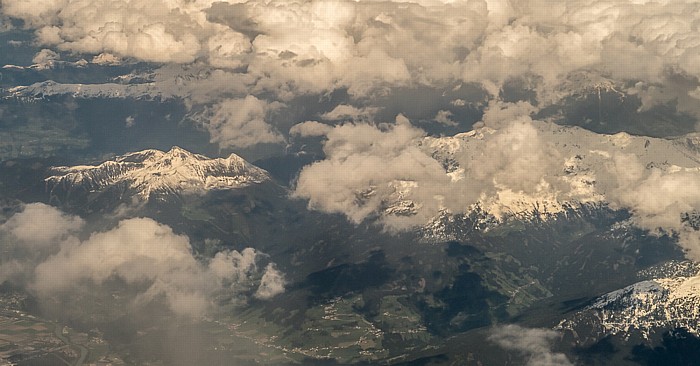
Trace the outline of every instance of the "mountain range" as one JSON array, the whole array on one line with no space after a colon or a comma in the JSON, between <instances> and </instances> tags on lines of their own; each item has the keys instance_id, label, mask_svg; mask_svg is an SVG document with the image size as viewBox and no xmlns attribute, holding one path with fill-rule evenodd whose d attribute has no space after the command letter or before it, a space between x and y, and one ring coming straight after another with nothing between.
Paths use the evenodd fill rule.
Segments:
<instances>
[{"instance_id":1,"label":"mountain range","mask_svg":"<svg viewBox=\"0 0 700 366\"><path fill-rule=\"evenodd\" d=\"M265 338L256 344L264 348L285 349L296 357L322 359L332 353L338 362L377 362L394 358L409 360L427 356L467 362L442 339L472 334L487 325L519 318L538 319L537 309L549 309L552 303L565 306L568 312L548 311L544 324L589 338L570 336L580 345L592 344L607 336L640 330L645 334L681 326L697 329L696 281L690 269L683 271L660 267L665 261L682 259L671 236L651 236L630 222L630 213L607 206L605 194L597 190L598 169L616 151L636 155L647 169L680 170L697 163L697 138L692 136L673 140L650 139L621 134L594 141L586 131L577 128L538 126L540 132L560 137L554 142L564 158L554 177L578 189L563 195L541 194L488 196L463 213L443 212L414 231L391 235L371 221L355 225L340 216L305 209L305 202L290 198L289 190L274 181L273 175L235 155L213 159L175 147L168 151L146 150L121 155L96 164L42 167L46 164L12 164L5 162L1 169L16 169L2 177L23 176L21 185L39 177L47 190L33 193L60 207L90 219L96 211L130 217L151 217L190 237L195 251L205 256L223 249L253 246L270 257L286 275L291 286L272 303L249 307L235 318L239 336ZM486 128L453 137L425 137L419 145L458 179L469 180L466 159L477 156L494 132ZM396 201L385 206L385 215L409 214L418 205L409 198L413 184L397 185ZM337 339L309 329L338 328ZM469 356L484 360L492 358L486 351ZM688 212L687 221L692 224L696 215ZM126 211L118 209L123 202L131 206ZM24 169L33 174L13 174Z\"/></svg>"}]
</instances>

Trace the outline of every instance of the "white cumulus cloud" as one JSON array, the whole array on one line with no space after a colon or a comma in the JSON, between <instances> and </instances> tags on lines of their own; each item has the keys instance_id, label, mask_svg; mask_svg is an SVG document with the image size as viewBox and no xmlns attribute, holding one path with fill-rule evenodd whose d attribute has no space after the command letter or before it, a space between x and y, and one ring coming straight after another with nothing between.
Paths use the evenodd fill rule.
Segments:
<instances>
[{"instance_id":1,"label":"white cumulus cloud","mask_svg":"<svg viewBox=\"0 0 700 366\"><path fill-rule=\"evenodd\" d=\"M294 196L309 199L309 207L329 212L343 213L352 221L358 223L381 210L390 200L398 185L411 181L419 182L419 186L411 191L411 197L416 196L418 203L434 208L419 211L429 215L436 211L443 199L437 195L444 187L448 187L450 179L440 164L418 148L414 142L425 135L423 131L412 126L403 116L399 116L396 123L383 129L367 124L345 124L334 128L327 133L324 148L326 159L304 168L299 177ZM392 224L401 226L416 222L416 218L407 218L398 219ZM421 214L419 220L426 220L430 217Z\"/></svg>"},{"instance_id":2,"label":"white cumulus cloud","mask_svg":"<svg viewBox=\"0 0 700 366\"><path fill-rule=\"evenodd\" d=\"M693 1L655 2L633 2L610 0L594 3L578 0L555 4L539 0L514 3L507 1L378 1L320 0L301 2L277 1L219 2L211 0L72 0L2 0L3 15L22 19L34 30L41 45L61 50L98 55L102 53L154 62L190 63L201 60L216 68L246 67L247 72L259 78L257 87L274 92L292 87L298 93L327 91L345 87L353 95L364 96L375 88L416 84L443 86L454 81L479 82L495 94L508 78L528 77L539 81L537 89L543 101L558 97L554 91L570 74L581 71L610 76L616 80L637 80L651 85L667 79L667 69L671 67L691 77L700 74L698 40L694 25L699 18Z\"/></svg>"},{"instance_id":3,"label":"white cumulus cloud","mask_svg":"<svg viewBox=\"0 0 700 366\"><path fill-rule=\"evenodd\" d=\"M222 2L210 0L49 0L2 0L2 15L23 19L44 49L93 55L95 62L110 64L131 60L184 65L183 77L155 86L169 90L163 95L183 95L187 103L217 105L223 113L207 126L213 141L224 147L248 148L258 143L282 143L284 139L267 123L251 97L270 105L310 94L324 95L341 89L352 100L339 102L322 119L370 120L374 111L383 109L377 98L402 88L426 87L448 91L458 84L476 83L488 91L490 99L497 99L508 80L528 79L527 88L535 92L539 108L606 81L643 102L640 111L667 104L682 113L700 116L697 100L700 71L700 38L694 28L700 17L693 1L656 2L607 0L595 2L575 0L555 4L540 0L514 2L501 0L475 1L360 1L343 0ZM445 106L430 106L436 122L449 126L456 122ZM232 116L231 108L246 110L251 116ZM209 76L194 75L189 66L200 68ZM457 99L454 106L479 101ZM241 126L241 135L231 132Z\"/></svg>"},{"instance_id":4,"label":"white cumulus cloud","mask_svg":"<svg viewBox=\"0 0 700 366\"><path fill-rule=\"evenodd\" d=\"M291 127L289 131L290 135L297 135L303 137L324 136L333 130L333 126L315 121L306 121L297 124Z\"/></svg>"},{"instance_id":5,"label":"white cumulus cloud","mask_svg":"<svg viewBox=\"0 0 700 366\"><path fill-rule=\"evenodd\" d=\"M28 245L40 247L55 246L69 236L77 234L83 227L84 222L81 218L63 213L63 212L53 207L39 203L25 204L23 211L14 215L6 222L0 226L0 230L11 233L16 239Z\"/></svg>"},{"instance_id":6,"label":"white cumulus cloud","mask_svg":"<svg viewBox=\"0 0 700 366\"><path fill-rule=\"evenodd\" d=\"M250 95L240 99L228 99L212 107L209 116L203 122L205 127L210 133L212 142L218 143L222 147L246 148L261 143L278 143L284 141L282 135L271 126L266 120L271 112L280 107L280 103L270 103Z\"/></svg>"},{"instance_id":7,"label":"white cumulus cloud","mask_svg":"<svg viewBox=\"0 0 700 366\"><path fill-rule=\"evenodd\" d=\"M144 288L133 300L135 304L145 304L163 298L171 311L178 315L193 317L204 315L216 308L215 297L221 293L230 296L254 291L254 297L265 300L284 292L284 275L271 262L261 271L257 266L263 256L251 247L240 252L232 250L221 251L209 260L196 259L188 237L174 233L170 227L148 218L135 218L123 220L115 227L104 231L91 233L84 241L74 236L84 223L80 218L65 214L52 207L41 204L26 205L24 212L13 215L0 229L14 235L17 246L32 248L38 246L52 250L42 256L30 256L2 263L0 277L3 281L24 273L29 279L28 288L40 298L49 298L54 295L76 291L85 286L101 286L110 280L118 279L135 288ZM45 229L37 231L37 225Z\"/></svg>"}]
</instances>

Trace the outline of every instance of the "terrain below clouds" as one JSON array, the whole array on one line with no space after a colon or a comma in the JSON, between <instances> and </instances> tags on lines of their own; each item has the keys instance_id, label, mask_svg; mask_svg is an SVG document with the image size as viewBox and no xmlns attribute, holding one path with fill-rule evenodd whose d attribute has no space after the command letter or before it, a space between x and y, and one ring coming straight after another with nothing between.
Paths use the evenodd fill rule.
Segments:
<instances>
[{"instance_id":1,"label":"terrain below clouds","mask_svg":"<svg viewBox=\"0 0 700 366\"><path fill-rule=\"evenodd\" d=\"M698 342L695 264L700 249L700 52L697 28L700 6L696 2L489 0L350 1L74 0L0 0L0 340L0 360L23 366L42 364L226 365L359 364L419 365L436 364L696 364Z\"/></svg>"}]
</instances>

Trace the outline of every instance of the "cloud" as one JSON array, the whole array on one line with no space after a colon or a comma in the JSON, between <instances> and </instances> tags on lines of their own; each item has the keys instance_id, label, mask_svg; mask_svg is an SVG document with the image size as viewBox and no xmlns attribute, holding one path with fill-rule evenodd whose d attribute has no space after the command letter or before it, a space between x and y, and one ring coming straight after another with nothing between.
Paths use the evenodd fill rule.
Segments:
<instances>
[{"instance_id":1,"label":"cloud","mask_svg":"<svg viewBox=\"0 0 700 366\"><path fill-rule=\"evenodd\" d=\"M291 135L295 135L303 137L312 137L325 136L333 130L333 126L314 121L306 121L297 124L291 127L289 133Z\"/></svg>"},{"instance_id":2,"label":"cloud","mask_svg":"<svg viewBox=\"0 0 700 366\"><path fill-rule=\"evenodd\" d=\"M53 51L49 49L43 49L33 56L32 62L33 64L44 65L49 64L54 61L60 59L60 55Z\"/></svg>"},{"instance_id":3,"label":"cloud","mask_svg":"<svg viewBox=\"0 0 700 366\"><path fill-rule=\"evenodd\" d=\"M399 115L395 124L376 126L365 124L344 124L327 131L323 150L327 159L307 166L301 171L294 193L296 197L309 199L309 207L328 212L343 213L352 221L357 223L376 215L387 228L403 230L418 225L422 225L445 209L455 213L464 212L485 196L494 197L502 190L536 194L548 184L542 180L553 166L560 166L564 160L541 137L531 118L526 114L517 118L479 143L480 147L472 151L459 152L450 158L462 168L449 169L436 159L431 150L450 140L425 138L425 132L414 126L403 116ZM503 112L510 109L530 111L528 107L520 105L507 108L495 107L502 116L517 115L517 112ZM492 114L488 113L484 116L489 124L494 124ZM455 149L461 142L453 141Z\"/></svg>"},{"instance_id":4,"label":"cloud","mask_svg":"<svg viewBox=\"0 0 700 366\"><path fill-rule=\"evenodd\" d=\"M24 206L22 211L11 216L4 224L0 225L0 236L3 240L5 254L0 260L0 285L6 281L24 282L31 275L35 263L55 251L56 247L61 243L68 240L75 240L75 236L81 232L85 224L83 220L77 217L66 214L53 207L39 203L32 203Z\"/></svg>"},{"instance_id":5,"label":"cloud","mask_svg":"<svg viewBox=\"0 0 700 366\"><path fill-rule=\"evenodd\" d=\"M687 250L690 257L694 259L700 258L700 232L692 227L685 224L681 218L684 214L700 212L700 168L685 168L674 166L665 169L652 167L648 169L637 156L630 154L615 154L609 167L613 187L607 195L608 199L613 206L629 210L632 214L632 220L638 226L656 233L675 233L679 235L679 243Z\"/></svg>"},{"instance_id":6,"label":"cloud","mask_svg":"<svg viewBox=\"0 0 700 366\"><path fill-rule=\"evenodd\" d=\"M681 244L694 259L700 255L700 233L680 218L685 215L700 211L700 170L697 166L698 157L694 150L698 139L691 136L673 141L620 134L600 135L578 128L564 127L531 118L538 110L528 103L490 103L475 131L450 137L429 137L402 116L397 117L397 123L376 125L348 123L333 127L307 122L294 127L295 132L326 136L323 148L326 159L303 167L293 195L309 200L309 208L334 213L342 213L355 223L368 220L380 223L390 230L404 230L423 225L444 211L455 214L469 212L476 205L502 219L536 211L549 215L565 211L567 206L591 203L629 211L636 225L653 233L678 235Z\"/></svg>"},{"instance_id":7,"label":"cloud","mask_svg":"<svg viewBox=\"0 0 700 366\"><path fill-rule=\"evenodd\" d=\"M194 61L200 51L201 46L200 36L215 30L204 22L197 20L201 16L199 12L205 4L200 1L195 2L181 1L111 1L107 0L91 1L84 0L74 1L59 0L45 1L18 1L6 0L2 2L4 14L25 20L36 29L37 40L43 45L55 47L60 50L92 54L107 52L123 57L133 57L144 61L185 63Z\"/></svg>"},{"instance_id":8,"label":"cloud","mask_svg":"<svg viewBox=\"0 0 700 366\"><path fill-rule=\"evenodd\" d=\"M572 1L554 5L537 0L515 4L505 1L470 2L466 1L376 1L323 0L307 2L270 1L251 1L233 4L208 0L127 0L72 1L2 0L3 15L24 20L36 33L39 44L60 50L97 55L104 53L151 62L182 63L204 62L215 68L242 68L259 79L256 88L272 92L295 89L295 93L326 92L345 87L352 95L364 97L373 90L410 84L444 86L456 81L480 83L497 97L500 88L509 78L528 77L539 82L535 87L542 102L559 99L558 89L572 73L583 72L608 76L617 81L632 80L643 81L648 85L669 80L666 70L671 66L692 77L700 73L697 61L700 57L694 25L697 19L693 1L664 2Z\"/></svg>"},{"instance_id":9,"label":"cloud","mask_svg":"<svg viewBox=\"0 0 700 366\"><path fill-rule=\"evenodd\" d=\"M570 96L593 91L605 84L642 101L640 112L665 105L680 113L700 116L697 100L700 50L694 24L698 21L693 1L664 2L572 1L555 5L538 0L514 3L507 1L374 1L320 0L303 2L273 1L222 2L209 0L75 0L2 0L2 14L24 20L42 47L67 54L91 54L96 63L113 64L136 60L163 63L149 88L162 89L162 95L181 95L189 107L196 106L194 115L206 108L214 120L203 124L212 134L212 141L226 148L247 148L259 143L281 143L285 141L265 117L277 102L288 103L310 95L327 96L337 92L348 97L333 100L323 114L305 115L304 119L371 121L377 111L387 110L382 97L408 89L426 88L450 94L455 86L468 84L479 85L490 94L488 100L500 100L508 83L524 79L529 101L540 109L567 101ZM460 106L483 106L482 96L455 96L452 107L429 97L420 106L431 115L413 116L448 126L462 125ZM173 64L183 65L175 76Z\"/></svg>"},{"instance_id":10,"label":"cloud","mask_svg":"<svg viewBox=\"0 0 700 366\"><path fill-rule=\"evenodd\" d=\"M100 65L119 65L122 61L120 58L112 54L108 53L100 53L92 58L92 63Z\"/></svg>"},{"instance_id":11,"label":"cloud","mask_svg":"<svg viewBox=\"0 0 700 366\"><path fill-rule=\"evenodd\" d=\"M24 263L16 260L10 260L3 262L0 266L0 285L8 281L21 281L21 276L25 273L26 269Z\"/></svg>"},{"instance_id":12,"label":"cloud","mask_svg":"<svg viewBox=\"0 0 700 366\"><path fill-rule=\"evenodd\" d=\"M6 222L0 226L0 231L5 231L11 234L25 245L38 248L54 246L72 235L76 235L84 226L84 221L79 217L68 215L53 207L39 203L32 203L24 206L23 211L14 215Z\"/></svg>"},{"instance_id":13,"label":"cloud","mask_svg":"<svg viewBox=\"0 0 700 366\"><path fill-rule=\"evenodd\" d=\"M435 122L439 123L446 126L456 126L459 124L453 120L452 119L453 115L452 112L445 110L439 110L435 117L434 118Z\"/></svg>"},{"instance_id":14,"label":"cloud","mask_svg":"<svg viewBox=\"0 0 700 366\"><path fill-rule=\"evenodd\" d=\"M406 216L392 218L392 226L404 226L427 220L432 212L436 212L442 198L437 197L442 187L447 187L450 179L440 164L422 151L415 145L415 141L425 135L423 131L412 126L405 117L399 116L395 124L388 125L383 129L367 124L345 124L328 131L323 150L327 159L308 166L301 171L294 194L296 197L309 199L309 207L329 212L343 213L352 221L358 223L367 217L383 210L392 197L401 192L400 187L411 182L419 182L419 185L406 192L410 196L402 198L407 200L413 198L422 205L432 208L418 211L418 217Z\"/></svg>"},{"instance_id":15,"label":"cloud","mask_svg":"<svg viewBox=\"0 0 700 366\"><path fill-rule=\"evenodd\" d=\"M345 124L332 128L302 124L297 130L318 127L320 133L326 134L323 150L327 159L307 166L301 171L294 193L296 197L309 199L309 207L328 212L343 213L352 221L358 223L369 217L378 217L387 228L403 230L418 225L422 225L445 209L455 213L464 212L484 197L493 197L503 190L533 194L541 192L549 183L543 180L554 167L561 168L564 159L544 139L528 114L533 110L528 103L506 106L494 105L484 115L484 124L505 126L499 130L491 130L489 137L478 141L479 147L468 151L461 151L459 146L462 142L458 140L425 138L425 132L414 126L403 116L399 115L395 124L376 126L365 124ZM444 151L454 150L454 154L447 158L459 165L459 169L445 166L432 152L440 150L442 144L449 144ZM507 123L494 121L501 118L514 118Z\"/></svg>"},{"instance_id":16,"label":"cloud","mask_svg":"<svg viewBox=\"0 0 700 366\"><path fill-rule=\"evenodd\" d=\"M329 103L324 113L304 117L356 122L333 128L308 122L292 127L290 134L305 136L326 136L324 147L328 159L310 165L301 172L295 196L308 199L312 208L346 214L354 223L375 216L391 227L409 227L441 210L463 211L483 198L528 195L566 200L581 192L561 175L561 165L570 157L567 150L552 144L554 133L542 129L532 115L573 95L611 88L640 99L639 113L660 106L671 106L678 112L700 116L697 100L700 88L700 37L695 30L698 18L693 1L656 2L572 1L557 4L536 0L515 3L507 1L366 1L324 0L304 2L254 1L234 4L204 0L74 0L2 0L2 14L24 20L46 52L64 51L97 55L97 60L128 59L186 65L179 68L167 64L154 73L154 84L171 91L163 95L180 95L202 117L198 120L211 135L211 141L225 148L249 148L259 144L282 143L286 140L271 117L285 104L307 95L328 96L339 90L347 96ZM484 102L454 94L452 107L430 100L425 108L436 123L448 126L460 121L459 106L487 105L474 133L487 136L476 144L480 150L454 152L455 170L446 157L435 157L426 144L441 144L426 137L424 132L407 124L371 125L384 97L401 88L429 87L449 94L466 83L478 84L491 95ZM614 174L628 175L625 169L591 170L597 185L591 189L615 206L631 210L638 225L653 230L663 227L678 231L690 243L696 235L680 226L674 216L698 208L693 194L664 188L695 174L662 170L630 182L617 181ZM504 83L525 79L524 88L535 94L530 103L501 103ZM644 204L637 197L654 194L669 197L669 207L652 199Z\"/></svg>"},{"instance_id":17,"label":"cloud","mask_svg":"<svg viewBox=\"0 0 700 366\"><path fill-rule=\"evenodd\" d=\"M516 325L508 325L495 327L488 336L488 340L496 344L505 350L510 351L515 351L524 357L527 361L526 365L533 366L565 366L574 364L562 353L557 353L552 350L552 343L559 336L556 332L548 329L526 328Z\"/></svg>"},{"instance_id":18,"label":"cloud","mask_svg":"<svg viewBox=\"0 0 700 366\"><path fill-rule=\"evenodd\" d=\"M258 299L266 300L284 292L285 281L284 276L273 264L268 264L262 277L259 285L254 295Z\"/></svg>"},{"instance_id":19,"label":"cloud","mask_svg":"<svg viewBox=\"0 0 700 366\"><path fill-rule=\"evenodd\" d=\"M486 126L493 129L498 129L509 126L516 119L531 121L533 120L529 116L535 113L538 110L530 104L526 102L508 103L504 103L496 101L491 101L485 110L481 121L477 123L474 127L479 128Z\"/></svg>"},{"instance_id":20,"label":"cloud","mask_svg":"<svg viewBox=\"0 0 700 366\"><path fill-rule=\"evenodd\" d=\"M363 108L359 108L349 105L338 105L332 110L328 112L321 115L322 120L329 120L333 121L337 120L354 121L364 121L371 120L374 115L378 112L378 108L367 107Z\"/></svg>"},{"instance_id":21,"label":"cloud","mask_svg":"<svg viewBox=\"0 0 700 366\"><path fill-rule=\"evenodd\" d=\"M206 45L209 56L209 62L213 67L228 68L235 68L243 65L243 56L250 52L252 46L250 40L244 35L226 28L225 30L213 36L208 39Z\"/></svg>"},{"instance_id":22,"label":"cloud","mask_svg":"<svg viewBox=\"0 0 700 366\"><path fill-rule=\"evenodd\" d=\"M104 282L114 275L120 276L131 284L141 280L153 280L158 277L168 277L179 272L190 273L197 270L197 263L190 253L189 241L186 237L174 234L170 228L159 224L149 219L130 219L122 221L115 229L104 232L92 234L85 242L74 241L62 243L59 253L50 257L36 268L36 283L34 287L39 293L59 292L68 289L82 279L89 279L99 284Z\"/></svg>"},{"instance_id":23,"label":"cloud","mask_svg":"<svg viewBox=\"0 0 700 366\"><path fill-rule=\"evenodd\" d=\"M280 103L270 103L250 95L240 99L228 99L212 107L208 117L204 119L204 127L209 131L212 142L217 143L222 147L247 148L260 143L277 143L285 141L283 136L272 127L266 120L269 114L280 107Z\"/></svg>"},{"instance_id":24,"label":"cloud","mask_svg":"<svg viewBox=\"0 0 700 366\"><path fill-rule=\"evenodd\" d=\"M133 218L120 221L117 226L105 231L91 233L84 241L71 234L82 227L82 219L65 214L54 208L40 204L27 205L24 211L13 216L0 229L9 231L17 238L19 246L51 248L42 256L28 256L3 263L0 279L12 279L23 272L28 278L28 289L43 300L58 294L73 293L87 286L101 286L117 278L128 286L139 290L133 301L137 306L164 299L169 309L177 315L192 317L202 316L216 309L218 296L235 299L246 293L253 293L256 298L266 300L284 292L284 276L272 263L268 263L263 272L258 269L258 264L269 262L264 256L250 247L240 251L228 250L217 253L213 258L206 260L196 259L187 236L177 234L169 227L147 218ZM36 231L37 222L46 229Z\"/></svg>"},{"instance_id":25,"label":"cloud","mask_svg":"<svg viewBox=\"0 0 700 366\"><path fill-rule=\"evenodd\" d=\"M482 153L472 157L462 156L460 161L469 173L469 178L487 184L491 181L494 186L501 186L509 188L516 192L532 193L538 190L543 178L549 177L553 167L561 166L563 160L556 149L551 147L534 124L532 119L526 115L522 115L510 121L509 125L495 132L490 138L485 140Z\"/></svg>"}]
</instances>

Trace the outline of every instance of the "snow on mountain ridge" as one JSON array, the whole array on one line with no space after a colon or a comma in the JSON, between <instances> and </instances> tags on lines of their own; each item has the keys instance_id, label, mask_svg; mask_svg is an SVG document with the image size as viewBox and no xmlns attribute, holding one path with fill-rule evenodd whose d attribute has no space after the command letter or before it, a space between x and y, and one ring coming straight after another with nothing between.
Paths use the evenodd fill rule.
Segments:
<instances>
[{"instance_id":1,"label":"snow on mountain ridge","mask_svg":"<svg viewBox=\"0 0 700 366\"><path fill-rule=\"evenodd\" d=\"M639 282L601 296L594 302L569 318L561 321L556 328L560 330L569 330L575 333L577 328L587 324L599 329L600 335L620 335L628 337L635 333L639 333L644 339L649 339L652 334L659 330L682 327L694 334L700 335L700 264L689 262L681 262L668 268L664 268L660 274L673 276L669 277L659 277ZM672 275L672 273L684 273L689 271L695 274L683 275Z\"/></svg>"},{"instance_id":2,"label":"snow on mountain ridge","mask_svg":"<svg viewBox=\"0 0 700 366\"><path fill-rule=\"evenodd\" d=\"M601 208L632 210L635 224L646 224L645 228L660 227L658 217L664 214L662 210L652 210L637 198L650 194L646 192L635 195L630 191L646 187L653 191L663 191L658 184L663 178L666 185L700 173L700 138L695 133L672 139L664 139L618 133L613 135L602 135L576 127L561 126L542 121L522 124L523 131L515 130L511 132L484 127L449 137L426 137L418 142L420 149L440 163L451 178L452 184L464 187L456 194L480 192L478 196L465 199L451 196L446 203L451 205L421 228L427 241L453 240L455 233L443 225L455 225L455 220L445 220L444 215L467 216L476 227L487 230L491 227L510 220L542 222ZM697 228L700 221L693 212L694 198L684 200L675 196L667 202L654 201L657 206L677 205L680 212L676 220L670 213L664 222L677 221L675 229L684 225ZM510 163L521 158L527 169ZM411 194L404 189L402 207ZM528 159L529 154L540 154L536 160ZM516 133L529 133L529 141ZM396 211L390 210L383 213L388 216ZM656 221L645 222L650 216ZM527 180L527 184L521 184L520 179ZM462 203L465 207L460 207L455 203Z\"/></svg>"},{"instance_id":3,"label":"snow on mountain ridge","mask_svg":"<svg viewBox=\"0 0 700 366\"><path fill-rule=\"evenodd\" d=\"M59 83L49 80L25 86L18 86L7 89L4 97L19 98L38 99L51 96L70 95L79 98L87 99L92 98L129 98L151 100L157 99L162 100L173 99L175 95L152 83L124 84L114 83L92 84L79 84Z\"/></svg>"},{"instance_id":4,"label":"snow on mountain ridge","mask_svg":"<svg viewBox=\"0 0 700 366\"><path fill-rule=\"evenodd\" d=\"M59 186L65 189L81 187L94 191L122 184L136 192L142 199L148 199L155 195L163 195L219 189L235 189L270 180L269 174L262 169L256 167L234 154L226 158L209 159L205 156L193 153L178 147L174 147L166 152L151 149L122 155L96 166L88 165L52 168L53 175L45 179L52 190Z\"/></svg>"}]
</instances>

